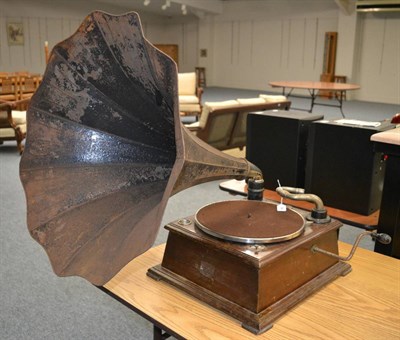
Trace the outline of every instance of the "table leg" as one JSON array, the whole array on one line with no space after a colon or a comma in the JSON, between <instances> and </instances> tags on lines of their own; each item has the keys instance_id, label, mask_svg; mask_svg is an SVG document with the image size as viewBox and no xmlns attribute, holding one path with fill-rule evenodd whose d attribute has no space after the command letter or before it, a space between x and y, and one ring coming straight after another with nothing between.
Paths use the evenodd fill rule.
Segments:
<instances>
[{"instance_id":1,"label":"table leg","mask_svg":"<svg viewBox=\"0 0 400 340\"><path fill-rule=\"evenodd\" d=\"M163 332L163 330L157 326L155 325L153 325L153 339L156 340L163 340L169 338L171 335L166 332Z\"/></svg>"},{"instance_id":2,"label":"table leg","mask_svg":"<svg viewBox=\"0 0 400 340\"><path fill-rule=\"evenodd\" d=\"M343 100L344 94L345 96L345 91L341 90L343 91L340 91L340 95L338 101L339 99L340 110L343 117L344 119L345 117L345 116L342 109Z\"/></svg>"},{"instance_id":3,"label":"table leg","mask_svg":"<svg viewBox=\"0 0 400 340\"><path fill-rule=\"evenodd\" d=\"M153 339L156 340L163 340L173 336L177 339L183 339L180 335L176 333L171 330L165 331L161 328L159 327L160 323L156 320L152 318L148 315L130 304L122 298L113 293L106 288L102 286L95 286L122 304L138 314L153 324Z\"/></svg>"},{"instance_id":4,"label":"table leg","mask_svg":"<svg viewBox=\"0 0 400 340\"><path fill-rule=\"evenodd\" d=\"M311 107L309 111L311 114L313 109L316 96L315 93L315 89L309 89L309 91L311 98Z\"/></svg>"}]
</instances>

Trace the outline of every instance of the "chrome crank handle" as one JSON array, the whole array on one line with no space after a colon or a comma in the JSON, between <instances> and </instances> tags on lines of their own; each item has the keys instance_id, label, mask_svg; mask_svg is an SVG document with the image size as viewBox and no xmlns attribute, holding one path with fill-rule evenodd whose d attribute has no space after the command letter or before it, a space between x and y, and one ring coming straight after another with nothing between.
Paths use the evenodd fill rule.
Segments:
<instances>
[{"instance_id":1,"label":"chrome crank handle","mask_svg":"<svg viewBox=\"0 0 400 340\"><path fill-rule=\"evenodd\" d=\"M360 234L359 234L356 240L353 245L351 250L348 256L344 257L330 252L323 249L319 248L315 245L312 246L311 251L314 253L320 253L333 257L342 261L350 261L353 256L357 247L358 247L359 243L363 237L369 235L374 239L379 242L383 244L390 244L392 240L390 236L387 234L383 233L379 233L372 231L366 231Z\"/></svg>"}]
</instances>

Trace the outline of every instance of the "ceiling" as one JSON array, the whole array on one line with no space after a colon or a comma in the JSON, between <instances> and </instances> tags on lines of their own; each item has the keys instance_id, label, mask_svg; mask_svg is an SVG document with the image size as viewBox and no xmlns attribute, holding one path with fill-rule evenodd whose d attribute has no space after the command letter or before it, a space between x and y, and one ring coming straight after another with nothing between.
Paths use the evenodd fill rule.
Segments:
<instances>
[{"instance_id":1,"label":"ceiling","mask_svg":"<svg viewBox=\"0 0 400 340\"><path fill-rule=\"evenodd\" d=\"M218 15L223 13L224 6L229 2L241 2L243 5L259 7L255 5L258 2L269 2L273 4L273 2L285 2L287 6L291 6L292 2L298 2L298 0L88 0L84 3L100 7L107 6L120 7L122 11L136 11L142 13L147 13L152 15L163 16L168 18L175 17L193 17L203 18L207 15L212 14ZM400 0L302 0L311 4L318 2L318 5L326 6L329 8L337 8L348 15L354 12L356 8L356 3L370 3L373 5L381 3L394 3L399 6ZM41 0L44 1L51 1L53 4L57 2L76 3L80 3L81 0Z\"/></svg>"},{"instance_id":2,"label":"ceiling","mask_svg":"<svg viewBox=\"0 0 400 340\"><path fill-rule=\"evenodd\" d=\"M150 14L169 17L174 16L182 16L184 12L182 5L186 6L186 11L188 16L194 15L200 17L204 16L206 14L222 14L223 3L226 1L233 1L231 0L146 0L92 0L100 4L107 4L141 12L146 12Z\"/></svg>"},{"instance_id":3,"label":"ceiling","mask_svg":"<svg viewBox=\"0 0 400 340\"><path fill-rule=\"evenodd\" d=\"M183 16L182 5L186 5L187 16L196 16L200 18L204 17L207 14L222 14L224 5L228 2L243 2L244 4L253 3L259 1L283 1L281 0L204 0L90 0L93 2L100 4L106 4L120 7L125 9L138 11L139 12L146 12L150 14L164 16L168 17ZM352 3L354 7L355 0L312 0L314 1L330 3L330 5L335 4L342 9L349 6ZM285 0L286 2L295 1L299 1L297 0ZM168 6L163 6L167 3L171 4Z\"/></svg>"}]
</instances>

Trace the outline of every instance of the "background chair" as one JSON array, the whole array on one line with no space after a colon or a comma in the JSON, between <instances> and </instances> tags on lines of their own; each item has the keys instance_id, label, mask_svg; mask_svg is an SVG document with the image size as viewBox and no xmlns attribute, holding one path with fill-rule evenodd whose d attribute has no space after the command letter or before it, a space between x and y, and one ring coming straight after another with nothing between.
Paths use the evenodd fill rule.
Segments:
<instances>
[{"instance_id":1,"label":"background chair","mask_svg":"<svg viewBox=\"0 0 400 340\"><path fill-rule=\"evenodd\" d=\"M0 100L5 101L15 101L19 99L18 82L18 77L14 76L10 77L8 76L4 76L6 77L0 77Z\"/></svg>"},{"instance_id":2,"label":"background chair","mask_svg":"<svg viewBox=\"0 0 400 340\"><path fill-rule=\"evenodd\" d=\"M334 78L334 82L339 83L347 83L347 78L348 77L344 76L335 75ZM346 92L337 91L336 93L335 91L335 97L339 100L346 100Z\"/></svg>"},{"instance_id":3,"label":"background chair","mask_svg":"<svg viewBox=\"0 0 400 340\"><path fill-rule=\"evenodd\" d=\"M22 100L26 99L30 99L39 86L42 79L42 77L38 75L29 75L25 76L21 76L20 78L19 85L19 99ZM17 108L18 110L25 111L27 110L27 105L29 101L25 101L20 103Z\"/></svg>"},{"instance_id":4,"label":"background chair","mask_svg":"<svg viewBox=\"0 0 400 340\"><path fill-rule=\"evenodd\" d=\"M23 150L22 142L26 136L26 111L18 111L14 109L21 104L27 105L30 99L23 100L12 102L8 102L0 101L0 144L3 144L4 141L16 140L19 153L22 154Z\"/></svg>"},{"instance_id":5,"label":"background chair","mask_svg":"<svg viewBox=\"0 0 400 340\"><path fill-rule=\"evenodd\" d=\"M202 110L201 97L203 92L203 88L197 87L196 72L192 72L188 73L178 73L178 86L179 104L179 108L181 115L192 115L199 116Z\"/></svg>"},{"instance_id":6,"label":"background chair","mask_svg":"<svg viewBox=\"0 0 400 340\"><path fill-rule=\"evenodd\" d=\"M201 116L199 121L185 126L191 131L208 144L220 150L232 149L237 147L241 149L246 146L246 126L247 116L249 112L256 112L268 110L289 110L291 102L282 97L286 100L269 102L262 98L241 99L218 102L205 102Z\"/></svg>"}]
</instances>

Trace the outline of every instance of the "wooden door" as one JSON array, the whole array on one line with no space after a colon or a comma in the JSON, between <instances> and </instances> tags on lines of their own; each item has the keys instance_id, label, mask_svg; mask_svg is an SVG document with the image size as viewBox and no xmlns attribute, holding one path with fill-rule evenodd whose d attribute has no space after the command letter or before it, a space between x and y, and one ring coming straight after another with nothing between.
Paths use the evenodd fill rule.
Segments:
<instances>
[{"instance_id":1,"label":"wooden door","mask_svg":"<svg viewBox=\"0 0 400 340\"><path fill-rule=\"evenodd\" d=\"M178 45L176 44L155 44L154 46L172 58L176 63L179 66L178 60L179 62Z\"/></svg>"}]
</instances>

